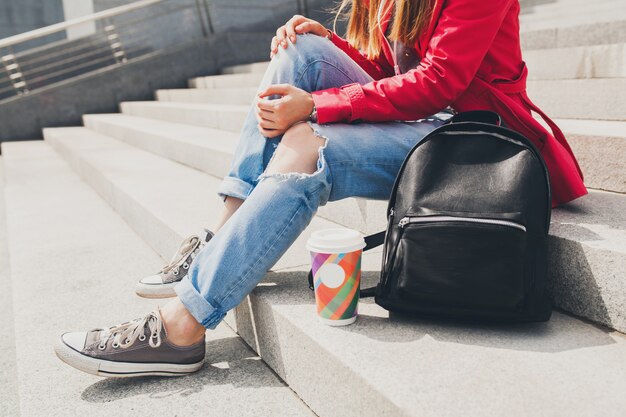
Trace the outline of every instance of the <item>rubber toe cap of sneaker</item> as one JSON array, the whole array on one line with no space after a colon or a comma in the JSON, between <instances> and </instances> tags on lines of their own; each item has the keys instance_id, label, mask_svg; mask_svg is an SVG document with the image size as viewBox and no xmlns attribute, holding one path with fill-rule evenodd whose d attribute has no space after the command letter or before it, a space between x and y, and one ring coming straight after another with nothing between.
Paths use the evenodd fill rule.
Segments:
<instances>
[{"instance_id":1,"label":"rubber toe cap of sneaker","mask_svg":"<svg viewBox=\"0 0 626 417\"><path fill-rule=\"evenodd\" d=\"M153 276L146 277L138 281L142 284L147 285L162 285L163 281L160 275L151 275Z\"/></svg>"},{"instance_id":2,"label":"rubber toe cap of sneaker","mask_svg":"<svg viewBox=\"0 0 626 417\"><path fill-rule=\"evenodd\" d=\"M87 332L74 332L70 333L66 333L61 336L62 341L68 346L77 351L80 352L84 349L87 336Z\"/></svg>"}]
</instances>

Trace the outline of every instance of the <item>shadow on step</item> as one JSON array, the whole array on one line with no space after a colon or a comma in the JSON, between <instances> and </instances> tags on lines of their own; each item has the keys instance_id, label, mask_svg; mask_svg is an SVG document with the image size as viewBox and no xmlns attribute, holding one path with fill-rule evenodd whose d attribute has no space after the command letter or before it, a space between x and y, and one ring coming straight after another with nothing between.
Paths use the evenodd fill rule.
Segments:
<instances>
[{"instance_id":1,"label":"shadow on step","mask_svg":"<svg viewBox=\"0 0 626 417\"><path fill-rule=\"evenodd\" d=\"M332 336L336 332L354 333L376 341L372 347L384 355L385 345L391 343L411 343L406 349L419 349L422 343L440 342L519 351L554 353L617 343L610 335L611 330L584 322L559 312L554 312L552 319L545 323L499 324L485 324L418 318L388 312L369 299L362 300L359 308L360 314L356 324L344 327L330 328L318 322L315 317L314 295L307 287L305 270L270 273L262 284L254 291L252 300L238 309L238 326L254 336L257 341L273 341L272 346L281 346L280 338L287 336L276 331L276 311L288 313L291 321L304 333ZM378 281L378 271L363 271L363 286L368 286ZM261 356L275 349L267 349L264 353L261 345ZM256 320L250 320L250 309L254 314ZM275 352L271 354L276 361L280 355ZM354 337L354 342L363 341L362 337ZM280 374L281 366L273 367ZM323 326L309 332L313 326ZM247 341L252 338L241 335Z\"/></svg>"},{"instance_id":2,"label":"shadow on step","mask_svg":"<svg viewBox=\"0 0 626 417\"><path fill-rule=\"evenodd\" d=\"M553 210L551 228L548 243L548 287L555 305L559 308L577 315L622 331L626 331L626 322L622 307L626 286L623 280L618 279L619 271L623 271L626 266L626 259L623 255L626 242L626 213L623 209L624 196L619 194L592 191L586 196Z\"/></svg>"},{"instance_id":3,"label":"shadow on step","mask_svg":"<svg viewBox=\"0 0 626 417\"><path fill-rule=\"evenodd\" d=\"M81 399L88 402L97 403L102 403L120 400L136 396L149 396L153 399L163 399L175 396L183 398L201 392L205 387L221 385L237 388L254 388L283 387L284 385L273 373L268 371L267 367L257 355L237 337L228 337L208 341L205 365L199 372L189 376L172 378L154 377L145 377L122 379L104 379L90 386L82 392Z\"/></svg>"}]
</instances>

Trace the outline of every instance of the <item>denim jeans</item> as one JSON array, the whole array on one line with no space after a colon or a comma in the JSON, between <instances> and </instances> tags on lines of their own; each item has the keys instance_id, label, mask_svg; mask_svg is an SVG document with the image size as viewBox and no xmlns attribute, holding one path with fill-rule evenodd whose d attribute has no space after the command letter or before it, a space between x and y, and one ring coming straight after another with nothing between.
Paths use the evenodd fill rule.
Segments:
<instances>
[{"instance_id":1,"label":"denim jeans","mask_svg":"<svg viewBox=\"0 0 626 417\"><path fill-rule=\"evenodd\" d=\"M230 196L245 200L241 206L194 259L188 274L176 287L177 294L190 313L206 328L214 329L230 309L236 307L253 289L308 225L321 204L349 197L362 197L374 199L387 199L403 160L413 146L445 120L446 114L442 113L421 121L410 122L310 124L315 134L324 139L324 145L320 147L317 169L313 174L295 173L264 173L281 138L268 139L259 132L253 108L247 115L229 173L224 179L218 192L221 197ZM342 51L325 38L310 34L298 35L295 45L290 43L287 49L279 48L279 53L272 59L258 91L272 84L287 83L310 92L357 82L363 84L373 79Z\"/></svg>"}]
</instances>

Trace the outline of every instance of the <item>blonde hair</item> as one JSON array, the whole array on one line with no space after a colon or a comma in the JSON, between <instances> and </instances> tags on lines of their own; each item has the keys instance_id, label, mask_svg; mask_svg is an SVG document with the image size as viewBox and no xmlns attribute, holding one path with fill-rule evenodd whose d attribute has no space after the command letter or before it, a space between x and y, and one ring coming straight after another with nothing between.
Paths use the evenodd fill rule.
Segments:
<instances>
[{"instance_id":1,"label":"blonde hair","mask_svg":"<svg viewBox=\"0 0 626 417\"><path fill-rule=\"evenodd\" d=\"M342 0L341 4L337 7L334 22L335 28L338 19L348 17L346 38L351 45L366 52L369 59L379 58L382 48L380 36L380 29L377 22L378 18L378 12L381 2L385 2L381 19L388 13L395 3L397 9L391 25L390 39L399 41L408 45L413 43L427 28L431 18L434 0L369 0L368 8L365 4L368 0ZM343 11L349 6L349 11Z\"/></svg>"}]
</instances>

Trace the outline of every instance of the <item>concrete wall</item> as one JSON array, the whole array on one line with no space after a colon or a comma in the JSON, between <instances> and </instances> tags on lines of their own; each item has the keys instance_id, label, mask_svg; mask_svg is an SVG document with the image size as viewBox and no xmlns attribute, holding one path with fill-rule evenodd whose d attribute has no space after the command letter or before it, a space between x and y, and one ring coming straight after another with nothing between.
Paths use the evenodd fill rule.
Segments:
<instances>
[{"instance_id":1,"label":"concrete wall","mask_svg":"<svg viewBox=\"0 0 626 417\"><path fill-rule=\"evenodd\" d=\"M291 0L212 0L208 2L212 20L216 31L230 31L234 30L241 31L275 31L278 24L283 23L299 11L298 6L303 1ZM324 23L328 23L331 15L323 11L338 2L335 0L308 0L309 17L319 20Z\"/></svg>"},{"instance_id":2,"label":"concrete wall","mask_svg":"<svg viewBox=\"0 0 626 417\"><path fill-rule=\"evenodd\" d=\"M132 100L153 100L155 89L166 88L184 88L189 77L216 74L222 67L267 59L267 49L273 33L258 33L232 34L221 34L178 47L173 50L153 54L122 66L113 67L72 79L31 93L25 96L6 100L0 103L0 141L22 140L42 138L41 129L47 127L82 125L81 116L86 113L105 113L118 112L118 102Z\"/></svg>"},{"instance_id":3,"label":"concrete wall","mask_svg":"<svg viewBox=\"0 0 626 417\"><path fill-rule=\"evenodd\" d=\"M4 38L38 28L60 22L63 18L62 0L0 0L0 38Z\"/></svg>"},{"instance_id":4,"label":"concrete wall","mask_svg":"<svg viewBox=\"0 0 626 417\"><path fill-rule=\"evenodd\" d=\"M598 0L592 1L570 0L520 0L521 9L520 18L522 32L558 28L626 20L626 3L622 0Z\"/></svg>"},{"instance_id":5,"label":"concrete wall","mask_svg":"<svg viewBox=\"0 0 626 417\"><path fill-rule=\"evenodd\" d=\"M94 13L94 6L92 0L63 0L64 21L92 14ZM71 40L94 34L96 30L95 22L88 22L79 26L75 26L67 29L67 38Z\"/></svg>"},{"instance_id":6,"label":"concrete wall","mask_svg":"<svg viewBox=\"0 0 626 417\"><path fill-rule=\"evenodd\" d=\"M93 3L94 11L97 12L105 10L127 4L134 0L80 0L83 1L92 1Z\"/></svg>"},{"instance_id":7,"label":"concrete wall","mask_svg":"<svg viewBox=\"0 0 626 417\"><path fill-rule=\"evenodd\" d=\"M63 15L62 0L0 0L0 39L11 36L60 22L64 20ZM54 35L24 44L14 49L13 52L16 52L59 40L64 39L65 33ZM0 51L1 54L7 51Z\"/></svg>"}]
</instances>

